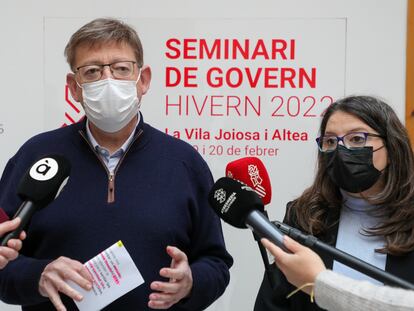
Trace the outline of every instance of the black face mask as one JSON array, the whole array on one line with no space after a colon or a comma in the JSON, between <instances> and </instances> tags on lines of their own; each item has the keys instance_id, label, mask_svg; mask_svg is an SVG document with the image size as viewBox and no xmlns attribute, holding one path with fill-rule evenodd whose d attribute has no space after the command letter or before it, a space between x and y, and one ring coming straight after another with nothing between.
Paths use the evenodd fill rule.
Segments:
<instances>
[{"instance_id":1,"label":"black face mask","mask_svg":"<svg viewBox=\"0 0 414 311\"><path fill-rule=\"evenodd\" d=\"M339 144L335 151L322 154L327 168L327 173L336 185L346 191L352 193L359 193L368 189L374 185L381 175L381 172L373 166L373 147L366 147L355 149L349 149Z\"/></svg>"}]
</instances>

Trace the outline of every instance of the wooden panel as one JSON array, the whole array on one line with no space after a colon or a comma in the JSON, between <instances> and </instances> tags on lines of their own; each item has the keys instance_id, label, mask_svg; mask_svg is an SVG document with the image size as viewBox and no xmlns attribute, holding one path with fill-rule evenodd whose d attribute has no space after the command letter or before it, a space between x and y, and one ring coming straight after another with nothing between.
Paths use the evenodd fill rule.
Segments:
<instances>
[{"instance_id":1,"label":"wooden panel","mask_svg":"<svg viewBox=\"0 0 414 311\"><path fill-rule=\"evenodd\" d=\"M406 126L409 133L412 144L414 144L414 0L408 0L407 21L407 42L406 79Z\"/></svg>"}]
</instances>

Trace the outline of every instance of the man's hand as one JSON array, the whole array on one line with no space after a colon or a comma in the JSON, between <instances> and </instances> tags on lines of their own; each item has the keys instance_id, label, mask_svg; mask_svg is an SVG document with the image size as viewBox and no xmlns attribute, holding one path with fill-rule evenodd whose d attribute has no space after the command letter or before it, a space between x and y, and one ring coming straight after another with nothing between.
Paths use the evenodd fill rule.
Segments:
<instances>
[{"instance_id":1,"label":"man's hand","mask_svg":"<svg viewBox=\"0 0 414 311\"><path fill-rule=\"evenodd\" d=\"M167 252L172 259L170 268L161 268L160 273L161 277L169 278L169 282L162 282L156 281L151 283L151 289L157 292L150 293L148 306L153 309L167 309L189 295L193 285L192 273L188 261L186 254L177 248L168 245Z\"/></svg>"},{"instance_id":2,"label":"man's hand","mask_svg":"<svg viewBox=\"0 0 414 311\"><path fill-rule=\"evenodd\" d=\"M80 301L83 299L82 295L67 284L65 281L70 280L86 290L90 290L92 287L92 278L87 269L79 262L66 257L59 257L59 258L48 264L41 275L39 282L39 291L42 296L49 298L58 311L65 311L66 309L61 300L59 292L61 292L75 300Z\"/></svg>"},{"instance_id":3,"label":"man's hand","mask_svg":"<svg viewBox=\"0 0 414 311\"><path fill-rule=\"evenodd\" d=\"M26 236L25 232L21 232L19 239L11 239L7 242L7 246L0 246L0 269L3 269L7 265L9 261L16 259L18 255L18 251L22 248L22 240L24 240ZM19 225L21 221L20 218L15 218L15 219L1 223L0 226L0 236L4 236L7 233L11 231L16 229Z\"/></svg>"}]
</instances>

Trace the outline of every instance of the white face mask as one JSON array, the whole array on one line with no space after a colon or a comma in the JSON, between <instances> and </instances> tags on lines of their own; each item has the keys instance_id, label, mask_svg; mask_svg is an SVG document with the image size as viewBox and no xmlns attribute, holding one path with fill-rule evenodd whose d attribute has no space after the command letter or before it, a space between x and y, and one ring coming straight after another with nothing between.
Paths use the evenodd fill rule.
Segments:
<instances>
[{"instance_id":1,"label":"white face mask","mask_svg":"<svg viewBox=\"0 0 414 311\"><path fill-rule=\"evenodd\" d=\"M107 79L81 84L82 92L85 114L90 121L101 130L109 133L113 133L118 131L125 127L138 113L140 108L140 101L137 96L136 84L140 78L140 72L137 81L125 80Z\"/></svg>"}]
</instances>

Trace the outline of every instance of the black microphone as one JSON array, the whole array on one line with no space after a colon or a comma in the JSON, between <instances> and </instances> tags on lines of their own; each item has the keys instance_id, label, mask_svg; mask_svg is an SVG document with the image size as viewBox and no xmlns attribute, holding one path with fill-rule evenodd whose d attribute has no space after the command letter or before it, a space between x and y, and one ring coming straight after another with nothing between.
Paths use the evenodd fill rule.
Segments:
<instances>
[{"instance_id":1,"label":"black microphone","mask_svg":"<svg viewBox=\"0 0 414 311\"><path fill-rule=\"evenodd\" d=\"M261 238L267 238L287 252L291 252L283 245L283 235L279 229L264 216L264 208L262 200L254 190L241 182L227 177L222 177L213 186L209 194L209 201L210 205L217 214L222 219L227 223L238 228L249 228Z\"/></svg>"},{"instance_id":2,"label":"black microphone","mask_svg":"<svg viewBox=\"0 0 414 311\"><path fill-rule=\"evenodd\" d=\"M70 173L71 167L69 161L60 155L47 155L34 163L26 172L20 181L18 188L17 194L23 201L13 218L19 217L21 220L19 227L5 235L1 240L1 246L6 246L8 241L11 239L18 238L21 232L25 229L34 213L36 211L46 206L55 199L65 185Z\"/></svg>"},{"instance_id":3,"label":"black microphone","mask_svg":"<svg viewBox=\"0 0 414 311\"><path fill-rule=\"evenodd\" d=\"M302 244L316 251L319 251L329 255L339 262L379 281L389 285L397 286L402 288L414 290L414 284L413 284L366 262L365 262L358 258L320 241L314 236L305 234L299 230L279 221L273 221L274 224L285 234Z\"/></svg>"}]
</instances>

